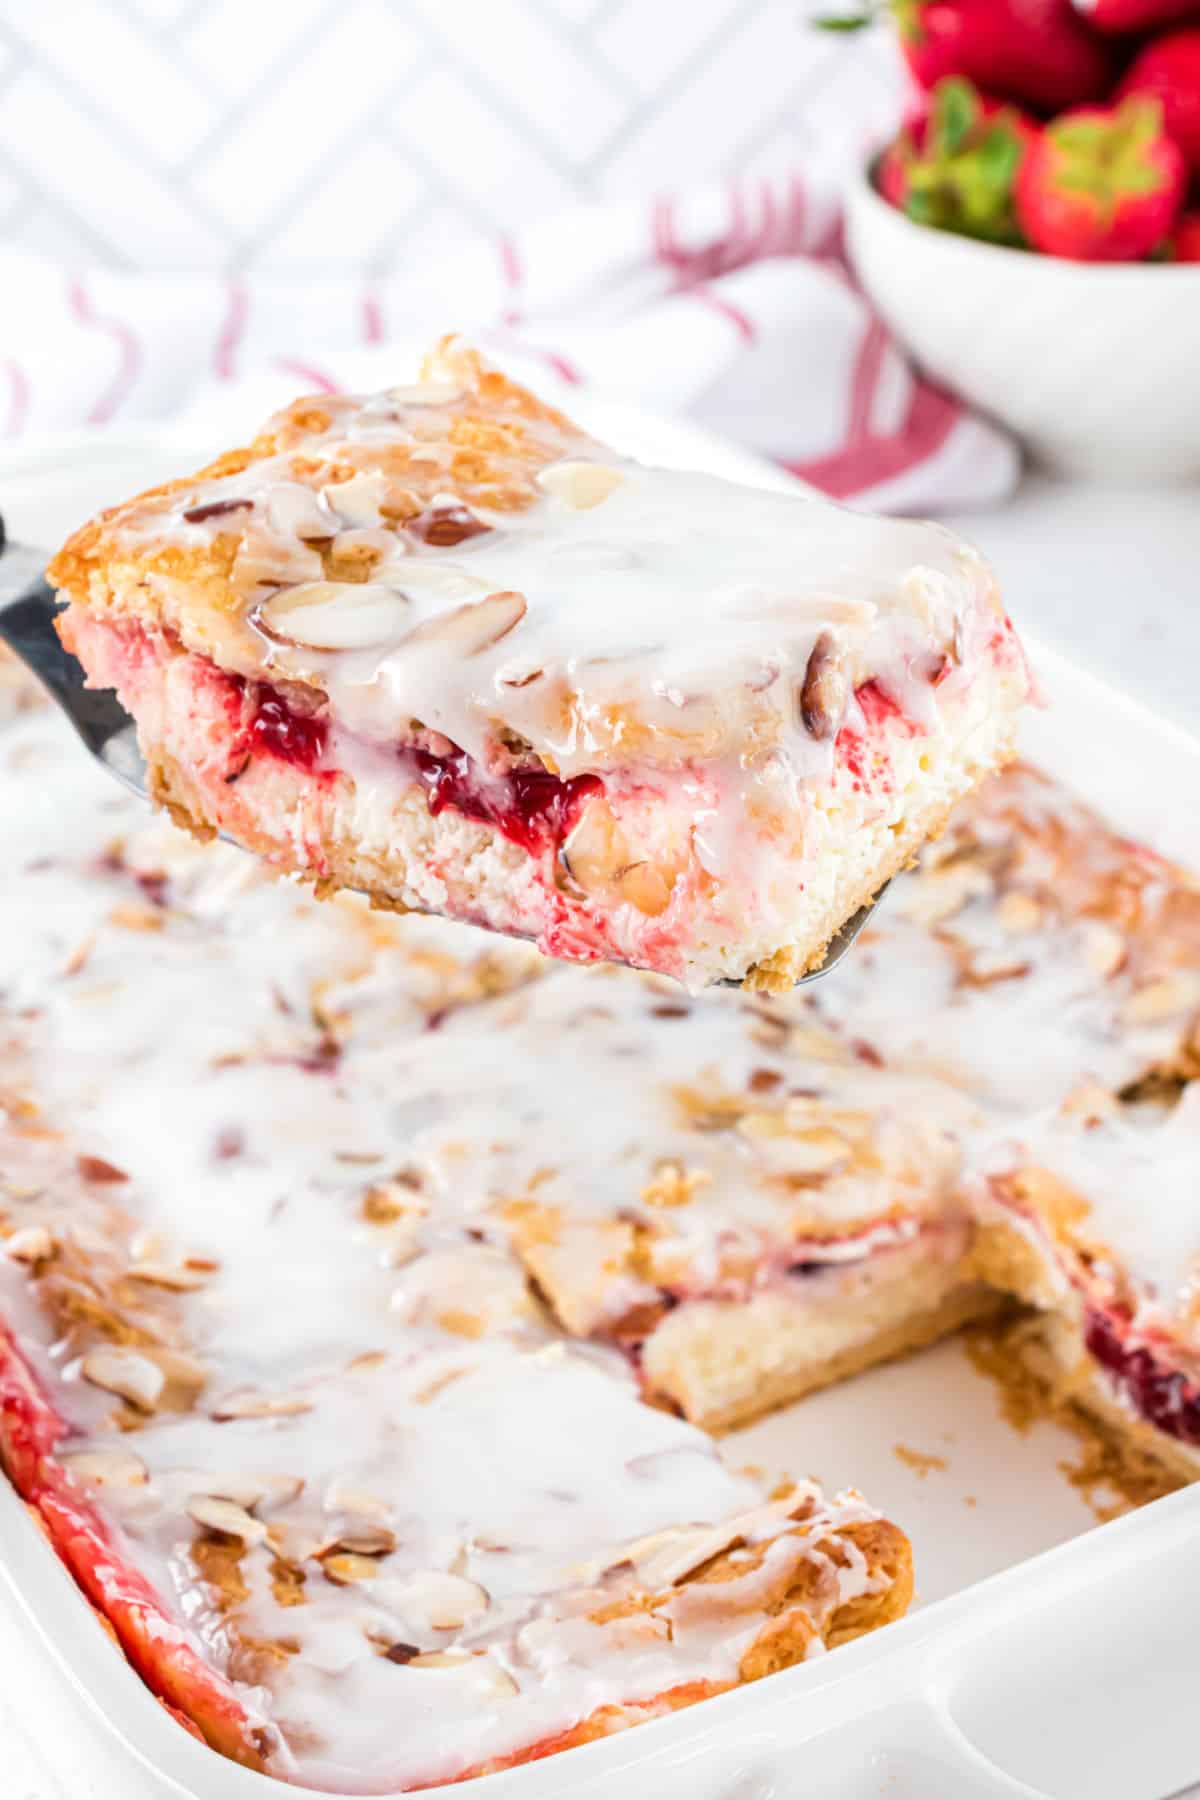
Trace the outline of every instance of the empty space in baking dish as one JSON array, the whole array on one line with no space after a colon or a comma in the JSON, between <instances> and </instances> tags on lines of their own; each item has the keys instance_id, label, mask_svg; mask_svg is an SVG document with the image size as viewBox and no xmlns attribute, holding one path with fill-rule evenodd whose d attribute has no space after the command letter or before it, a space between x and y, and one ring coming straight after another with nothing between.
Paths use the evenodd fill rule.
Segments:
<instances>
[{"instance_id":1,"label":"empty space in baking dish","mask_svg":"<svg viewBox=\"0 0 1200 1800\"><path fill-rule=\"evenodd\" d=\"M1200 1496L1195 1490L1104 1528L1060 1465L1080 1459L1076 1440L1047 1422L1020 1436L1001 1418L996 1394L953 1341L830 1390L725 1439L726 1459L858 1486L912 1535L917 1562L917 1606L908 1621L770 1680L561 1758L441 1792L509 1800L675 1800L978 1800L979 1796L1039 1796L1062 1800L1158 1800L1200 1774L1200 1738L1193 1726L1200 1671L1186 1628L1200 1613ZM261 1800L301 1793L221 1762L171 1721L120 1658L9 1490L0 1494L0 1653L9 1710L40 1748L61 1792L111 1800ZM1200 745L1037 644L1030 646L1049 706L1026 726L1026 753L1126 831L1195 866L1200 844ZM4 496L15 536L51 542L102 499L197 458L194 447L128 444L109 472L99 445L45 454L23 482L10 467ZM608 408L603 432L630 449L752 480L752 458L715 459L705 438L654 421L642 441L636 413Z\"/></svg>"}]
</instances>

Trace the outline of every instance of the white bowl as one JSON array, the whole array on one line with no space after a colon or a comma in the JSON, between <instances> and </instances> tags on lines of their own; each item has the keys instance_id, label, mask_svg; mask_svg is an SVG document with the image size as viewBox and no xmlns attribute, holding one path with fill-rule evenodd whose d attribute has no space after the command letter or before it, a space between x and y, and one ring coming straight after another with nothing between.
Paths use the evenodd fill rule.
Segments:
<instances>
[{"instance_id":1,"label":"white bowl","mask_svg":"<svg viewBox=\"0 0 1200 1800\"><path fill-rule=\"evenodd\" d=\"M1038 459L1056 471L1103 480L1200 481L1200 265L1084 264L986 244L914 223L878 196L864 170L847 195L847 241L852 262L868 295L890 327L932 377L1015 432Z\"/></svg>"}]
</instances>

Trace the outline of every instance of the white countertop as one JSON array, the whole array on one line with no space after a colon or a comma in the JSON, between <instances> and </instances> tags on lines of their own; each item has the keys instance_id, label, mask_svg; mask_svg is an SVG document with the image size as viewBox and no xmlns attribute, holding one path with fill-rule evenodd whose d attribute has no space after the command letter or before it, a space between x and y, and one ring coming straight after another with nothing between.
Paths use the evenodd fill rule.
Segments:
<instances>
[{"instance_id":1,"label":"white countertop","mask_svg":"<svg viewBox=\"0 0 1200 1800\"><path fill-rule=\"evenodd\" d=\"M1030 476L1015 500L1002 510L948 520L978 543L995 565L1016 620L1176 722L1200 731L1200 490L1137 492L1076 487ZM43 1652L30 1644L13 1615L0 1604L0 1738L5 1766L0 1788L6 1800L141 1800L128 1786L128 1764L113 1757L100 1732L63 1731L62 1692ZM15 533L45 542L47 523L37 509L13 504ZM6 483L0 502L11 503Z\"/></svg>"},{"instance_id":2,"label":"white countertop","mask_svg":"<svg viewBox=\"0 0 1200 1800\"><path fill-rule=\"evenodd\" d=\"M993 512L951 516L946 520L977 543L995 565L1016 622L1181 725L1200 732L1200 487L1140 491L1079 486L1031 475L1011 505Z\"/></svg>"}]
</instances>

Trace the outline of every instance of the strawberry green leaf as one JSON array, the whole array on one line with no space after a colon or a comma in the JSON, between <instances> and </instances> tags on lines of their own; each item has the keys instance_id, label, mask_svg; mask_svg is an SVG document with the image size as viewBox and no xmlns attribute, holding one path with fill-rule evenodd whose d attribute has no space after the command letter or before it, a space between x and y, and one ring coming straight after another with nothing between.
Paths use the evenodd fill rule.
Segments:
<instances>
[{"instance_id":1,"label":"strawberry green leaf","mask_svg":"<svg viewBox=\"0 0 1200 1800\"><path fill-rule=\"evenodd\" d=\"M936 91L931 125L935 148L951 156L964 147L979 119L980 110L977 92L969 82L955 78L949 78L940 83Z\"/></svg>"},{"instance_id":2,"label":"strawberry green leaf","mask_svg":"<svg viewBox=\"0 0 1200 1800\"><path fill-rule=\"evenodd\" d=\"M815 28L830 32L847 33L857 31L876 22L877 8L869 6L857 14L840 14L817 16L811 22Z\"/></svg>"}]
</instances>

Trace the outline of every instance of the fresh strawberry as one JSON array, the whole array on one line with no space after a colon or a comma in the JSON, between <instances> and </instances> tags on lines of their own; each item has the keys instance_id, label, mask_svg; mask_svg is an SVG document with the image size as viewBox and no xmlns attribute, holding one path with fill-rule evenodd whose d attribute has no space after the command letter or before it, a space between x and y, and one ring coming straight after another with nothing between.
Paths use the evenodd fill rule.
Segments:
<instances>
[{"instance_id":1,"label":"fresh strawberry","mask_svg":"<svg viewBox=\"0 0 1200 1800\"><path fill-rule=\"evenodd\" d=\"M1102 32L1115 34L1148 31L1184 18L1200 17L1200 0L1072 0L1076 9L1090 25Z\"/></svg>"},{"instance_id":2,"label":"fresh strawberry","mask_svg":"<svg viewBox=\"0 0 1200 1800\"><path fill-rule=\"evenodd\" d=\"M1166 132L1178 146L1193 173L1200 174L1200 30L1199 26L1163 35L1145 46L1131 64L1118 90L1118 97L1135 94L1151 96L1161 102Z\"/></svg>"},{"instance_id":3,"label":"fresh strawberry","mask_svg":"<svg viewBox=\"0 0 1200 1800\"><path fill-rule=\"evenodd\" d=\"M929 89L947 75L962 75L988 90L1040 110L1052 112L1104 96L1112 83L1113 67L1110 48L1090 31L1069 0L891 0L907 62L921 85Z\"/></svg>"},{"instance_id":4,"label":"fresh strawberry","mask_svg":"<svg viewBox=\"0 0 1200 1800\"><path fill-rule=\"evenodd\" d=\"M1049 254L1085 261L1130 261L1140 259L1163 245L1182 206L1187 181L1183 155L1163 130L1162 107L1152 99L1131 97L1115 108L1080 108L1049 123L1027 149L1017 176L1016 205L1018 220L1031 246Z\"/></svg>"},{"instance_id":5,"label":"fresh strawberry","mask_svg":"<svg viewBox=\"0 0 1200 1800\"><path fill-rule=\"evenodd\" d=\"M1179 219L1168 241L1167 248L1168 261L1200 264L1200 209L1195 209L1183 214Z\"/></svg>"},{"instance_id":6,"label":"fresh strawberry","mask_svg":"<svg viewBox=\"0 0 1200 1800\"><path fill-rule=\"evenodd\" d=\"M932 91L927 113L907 125L882 156L876 170L876 183L883 196L917 222L992 241L1012 244L1021 242L1014 209L1015 179L1025 144L1035 128L1016 108L982 94L967 80L950 76Z\"/></svg>"}]
</instances>

